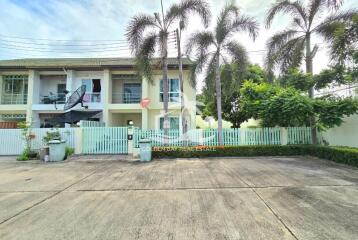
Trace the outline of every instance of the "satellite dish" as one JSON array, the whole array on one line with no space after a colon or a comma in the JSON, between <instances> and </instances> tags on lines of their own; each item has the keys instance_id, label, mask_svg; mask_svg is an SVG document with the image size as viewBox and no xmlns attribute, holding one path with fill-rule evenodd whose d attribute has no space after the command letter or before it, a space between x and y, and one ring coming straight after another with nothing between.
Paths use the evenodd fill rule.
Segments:
<instances>
[{"instance_id":1,"label":"satellite dish","mask_svg":"<svg viewBox=\"0 0 358 240\"><path fill-rule=\"evenodd\" d=\"M83 85L77 89L67 100L67 101L64 106L64 110L66 111L72 108L78 104L81 103L81 107L88 108L88 106L84 106L83 103L83 99L86 91L86 87L87 86Z\"/></svg>"}]
</instances>

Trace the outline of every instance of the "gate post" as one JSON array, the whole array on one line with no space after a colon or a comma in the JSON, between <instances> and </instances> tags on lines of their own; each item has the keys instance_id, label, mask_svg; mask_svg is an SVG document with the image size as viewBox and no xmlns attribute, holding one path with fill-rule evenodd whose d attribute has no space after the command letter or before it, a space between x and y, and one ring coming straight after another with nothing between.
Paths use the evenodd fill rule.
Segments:
<instances>
[{"instance_id":1,"label":"gate post","mask_svg":"<svg viewBox=\"0 0 358 240\"><path fill-rule=\"evenodd\" d=\"M133 152L133 127L128 127L128 137L127 135L128 143L128 154L132 154Z\"/></svg>"},{"instance_id":2,"label":"gate post","mask_svg":"<svg viewBox=\"0 0 358 240\"><path fill-rule=\"evenodd\" d=\"M75 146L75 154L82 154L83 144L83 138L82 133L83 133L82 131L83 129L79 127L80 128L74 128L74 132Z\"/></svg>"},{"instance_id":3,"label":"gate post","mask_svg":"<svg viewBox=\"0 0 358 240\"><path fill-rule=\"evenodd\" d=\"M288 129L284 127L282 127L280 128L281 140L281 145L287 145L288 143Z\"/></svg>"}]
</instances>

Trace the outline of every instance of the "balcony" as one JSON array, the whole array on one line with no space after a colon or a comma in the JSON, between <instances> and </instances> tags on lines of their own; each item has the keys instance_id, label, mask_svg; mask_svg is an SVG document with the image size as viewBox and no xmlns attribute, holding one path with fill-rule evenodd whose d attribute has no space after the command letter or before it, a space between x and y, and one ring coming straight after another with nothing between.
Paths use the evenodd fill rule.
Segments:
<instances>
[{"instance_id":1,"label":"balcony","mask_svg":"<svg viewBox=\"0 0 358 240\"><path fill-rule=\"evenodd\" d=\"M1 104L7 105L23 105L27 104L27 94L25 93L18 93L20 94L12 93L3 93L1 96Z\"/></svg>"},{"instance_id":2,"label":"balcony","mask_svg":"<svg viewBox=\"0 0 358 240\"><path fill-rule=\"evenodd\" d=\"M140 103L141 97L141 93L121 93L119 94L113 94L112 97L112 103L117 104L133 104Z\"/></svg>"},{"instance_id":3,"label":"balcony","mask_svg":"<svg viewBox=\"0 0 358 240\"><path fill-rule=\"evenodd\" d=\"M43 104L53 104L55 102L59 104L64 104L66 101L66 94L64 93L59 93L55 94L51 93L49 95L41 96L40 97L40 103Z\"/></svg>"},{"instance_id":4,"label":"balcony","mask_svg":"<svg viewBox=\"0 0 358 240\"><path fill-rule=\"evenodd\" d=\"M54 104L55 101L58 104L65 104L67 100L67 97L72 96L70 95L74 92L69 92L68 94L62 93L56 93L58 94L51 93L48 95L44 96L40 96L40 103L43 104ZM100 103L101 101L101 94L99 93L85 93L83 100L84 102L91 103Z\"/></svg>"}]
</instances>

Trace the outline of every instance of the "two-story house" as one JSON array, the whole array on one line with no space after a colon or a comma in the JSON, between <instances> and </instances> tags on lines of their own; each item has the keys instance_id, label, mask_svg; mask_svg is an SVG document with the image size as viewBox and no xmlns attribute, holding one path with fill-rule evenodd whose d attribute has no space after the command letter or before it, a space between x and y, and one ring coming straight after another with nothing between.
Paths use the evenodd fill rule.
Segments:
<instances>
[{"instance_id":1,"label":"two-story house","mask_svg":"<svg viewBox=\"0 0 358 240\"><path fill-rule=\"evenodd\" d=\"M64 112L64 104L73 91L82 85L86 85L86 92L84 98L84 104L89 107L85 109L78 105L72 109L83 111L90 111L97 110L101 112L91 118L102 121L108 126L126 126L131 122L135 126L145 129L160 129L163 124L163 103L162 74L160 68L160 63L157 59L153 61L154 70L152 83L143 78L138 77L135 70L133 58L65 58L61 59L28 59L6 60L0 61L0 126L8 127L17 122L26 120L32 122L34 127L41 127L46 126L46 121ZM169 96L170 100L169 104L171 128L181 128L181 95L177 59L168 59ZM189 129L195 128L196 99L196 90L189 84L190 70L190 62L187 58L183 60L183 69L184 80L183 84L186 107L184 115ZM149 106L143 107L140 103L142 99L149 99ZM56 95L57 102L56 107L51 99Z\"/></svg>"}]
</instances>

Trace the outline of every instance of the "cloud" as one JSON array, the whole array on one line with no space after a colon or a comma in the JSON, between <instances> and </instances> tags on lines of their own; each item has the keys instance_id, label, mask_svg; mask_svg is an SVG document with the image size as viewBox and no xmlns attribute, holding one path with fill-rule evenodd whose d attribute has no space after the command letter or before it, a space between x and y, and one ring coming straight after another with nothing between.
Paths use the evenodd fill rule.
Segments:
<instances>
[{"instance_id":1,"label":"cloud","mask_svg":"<svg viewBox=\"0 0 358 240\"><path fill-rule=\"evenodd\" d=\"M0 0L0 59L31 57L85 57L114 56L128 56L129 52L124 50L126 43L120 41L121 50L108 49L103 52L85 52L77 53L70 47L66 47L67 53L53 50L60 48L55 46L49 46L42 51L35 52L27 50L20 44L20 49L9 49L9 44L17 45L15 43L1 42L4 36L18 36L32 38L57 39L67 39L67 44L75 41L92 39L93 40L123 40L126 26L131 17L138 13L145 13L152 14L161 10L159 0L51 0L44 1L37 0ZM260 23L260 34L254 43L246 34L238 34L234 36L251 51L264 50L267 39L274 33L285 28L290 17L280 15L274 22L271 29L267 30L263 25L265 13L270 6L276 0L241 0L236 2L243 13L257 18ZM314 61L314 71L317 72L328 65L327 51L322 46ZM213 16L211 30L214 25L218 14L227 1L221 0L209 0ZM184 35L184 41L193 32L202 29L202 25L197 17L193 17ZM262 65L263 61L263 52L250 52L250 58L252 62ZM358 2L354 0L345 0L344 9L358 7ZM171 3L177 2L176 0L163 1L166 9ZM171 48L170 55L175 56L176 50ZM313 42L320 43L323 39L315 38ZM31 41L37 43L39 41Z\"/></svg>"}]
</instances>

